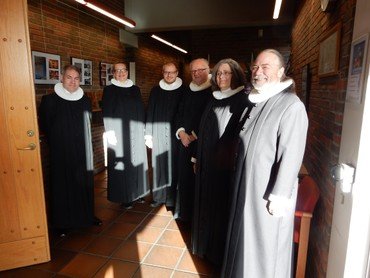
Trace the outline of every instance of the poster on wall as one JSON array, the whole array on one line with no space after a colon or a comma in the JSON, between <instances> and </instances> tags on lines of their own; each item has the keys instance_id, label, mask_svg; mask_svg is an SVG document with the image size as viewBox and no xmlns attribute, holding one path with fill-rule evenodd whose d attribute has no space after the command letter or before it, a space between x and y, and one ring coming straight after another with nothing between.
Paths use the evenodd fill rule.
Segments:
<instances>
[{"instance_id":1,"label":"poster on wall","mask_svg":"<svg viewBox=\"0 0 370 278\"><path fill-rule=\"evenodd\" d=\"M100 65L100 85L102 86L106 86L111 84L111 80L113 77L113 64L101 62Z\"/></svg>"},{"instance_id":2,"label":"poster on wall","mask_svg":"<svg viewBox=\"0 0 370 278\"><path fill-rule=\"evenodd\" d=\"M61 69L60 57L59 55L44 53L42 52L32 51L32 60L34 79L34 84L54 84L58 83L60 79Z\"/></svg>"},{"instance_id":3,"label":"poster on wall","mask_svg":"<svg viewBox=\"0 0 370 278\"><path fill-rule=\"evenodd\" d=\"M76 58L72 58L72 65L74 65L79 68L81 73L80 78L80 85L92 85L92 72L93 74L92 67L92 61L88 60L80 59Z\"/></svg>"},{"instance_id":4,"label":"poster on wall","mask_svg":"<svg viewBox=\"0 0 370 278\"><path fill-rule=\"evenodd\" d=\"M362 92L363 82L365 70L365 65L367 53L368 38L368 34L366 34L353 41L351 45L351 51L349 72L348 77L347 90L346 101L349 102L360 104L362 99Z\"/></svg>"}]
</instances>

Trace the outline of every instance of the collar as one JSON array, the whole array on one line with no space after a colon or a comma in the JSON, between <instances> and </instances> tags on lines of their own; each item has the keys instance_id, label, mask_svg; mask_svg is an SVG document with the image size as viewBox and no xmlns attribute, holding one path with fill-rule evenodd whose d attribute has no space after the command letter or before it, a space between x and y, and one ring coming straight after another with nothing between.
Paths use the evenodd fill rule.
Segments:
<instances>
[{"instance_id":1,"label":"collar","mask_svg":"<svg viewBox=\"0 0 370 278\"><path fill-rule=\"evenodd\" d=\"M241 86L235 89L232 89L230 88L226 90L222 91L214 91L213 94L214 98L218 99L219 100L224 99L230 97L243 90L244 90L245 86Z\"/></svg>"},{"instance_id":2,"label":"collar","mask_svg":"<svg viewBox=\"0 0 370 278\"><path fill-rule=\"evenodd\" d=\"M64 88L62 83L58 83L54 85L54 90L57 95L63 99L70 101L75 101L80 100L83 96L84 95L83 90L79 87L76 91L72 93L68 91Z\"/></svg>"},{"instance_id":3,"label":"collar","mask_svg":"<svg viewBox=\"0 0 370 278\"><path fill-rule=\"evenodd\" d=\"M178 77L176 77L176 79L173 83L169 84L164 81L164 79L160 80L159 85L161 89L168 91L172 91L178 89L182 84L182 79Z\"/></svg>"},{"instance_id":4,"label":"collar","mask_svg":"<svg viewBox=\"0 0 370 278\"><path fill-rule=\"evenodd\" d=\"M190 90L194 92L199 91L201 91L210 87L211 87L211 79L212 75L210 74L209 73L207 81L200 85L199 86L193 82L192 82L189 84Z\"/></svg>"},{"instance_id":5,"label":"collar","mask_svg":"<svg viewBox=\"0 0 370 278\"><path fill-rule=\"evenodd\" d=\"M111 82L112 84L119 87L127 88L133 86L133 81L129 79L126 79L126 80L122 82L117 80L113 78L112 77Z\"/></svg>"},{"instance_id":6,"label":"collar","mask_svg":"<svg viewBox=\"0 0 370 278\"><path fill-rule=\"evenodd\" d=\"M249 100L254 103L259 103L264 101L281 92L293 84L293 80L292 79L288 79L286 80L278 83L261 90L258 90L255 88L252 89L249 95Z\"/></svg>"}]
</instances>

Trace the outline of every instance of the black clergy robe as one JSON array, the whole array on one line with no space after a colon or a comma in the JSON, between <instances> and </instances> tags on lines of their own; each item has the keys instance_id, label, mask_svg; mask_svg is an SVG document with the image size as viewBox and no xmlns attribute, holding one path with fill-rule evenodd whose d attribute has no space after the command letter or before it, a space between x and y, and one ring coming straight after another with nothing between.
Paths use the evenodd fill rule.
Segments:
<instances>
[{"instance_id":1,"label":"black clergy robe","mask_svg":"<svg viewBox=\"0 0 370 278\"><path fill-rule=\"evenodd\" d=\"M197 161L197 168L194 205L194 210L192 230L192 250L194 254L206 258L213 263L220 266L222 262L224 251L230 203L230 181L234 163L237 140L237 129L241 115L247 104L247 97L243 90L227 98L221 99L212 99L206 109L202 117L198 142Z\"/></svg>"},{"instance_id":2,"label":"black clergy robe","mask_svg":"<svg viewBox=\"0 0 370 278\"><path fill-rule=\"evenodd\" d=\"M144 108L139 87L134 85L130 87L120 87L112 84L104 88L102 102L104 125L106 132L114 132L117 142L113 144L108 143L108 200L119 203L129 203L149 193L147 182L147 168L148 170L146 149L144 141L144 125L145 115Z\"/></svg>"},{"instance_id":3,"label":"black clergy robe","mask_svg":"<svg viewBox=\"0 0 370 278\"><path fill-rule=\"evenodd\" d=\"M178 218L184 221L191 221L194 203L195 174L193 168L193 163L191 160L192 157L196 158L197 140L194 140L188 147L184 147L179 140L178 172L177 195L176 199L175 218ZM184 128L186 133L191 134L193 130L196 135L199 135L199 126L203 112L208 103L212 98L212 91L211 87L198 91L193 91L188 87L180 104L178 115L177 117L176 130L180 128Z\"/></svg>"},{"instance_id":4,"label":"black clergy robe","mask_svg":"<svg viewBox=\"0 0 370 278\"><path fill-rule=\"evenodd\" d=\"M50 211L50 218L52 226L55 228L65 229L89 226L93 224L94 208L93 173L93 161L91 129L90 121L91 113L91 104L89 99L85 96L78 100L74 101L66 100L54 93L52 94L43 96L39 110L40 127L45 134L48 143L50 156L50 187L49 191Z\"/></svg>"},{"instance_id":5,"label":"black clergy robe","mask_svg":"<svg viewBox=\"0 0 370 278\"><path fill-rule=\"evenodd\" d=\"M164 203L170 207L174 207L177 178L177 166L176 162L178 150L178 143L175 134L175 120L179 104L185 90L184 85L174 90L163 90L160 86L156 86L151 90L148 107L146 123L145 134L153 137L152 159L153 177L153 184L152 188L153 196L153 200L159 203Z\"/></svg>"}]
</instances>

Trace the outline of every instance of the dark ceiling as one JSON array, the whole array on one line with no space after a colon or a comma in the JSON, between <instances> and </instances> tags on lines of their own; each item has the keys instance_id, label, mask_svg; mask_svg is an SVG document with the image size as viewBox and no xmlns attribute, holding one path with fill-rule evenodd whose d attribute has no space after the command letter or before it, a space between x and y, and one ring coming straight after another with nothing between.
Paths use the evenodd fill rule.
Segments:
<instances>
[{"instance_id":1,"label":"dark ceiling","mask_svg":"<svg viewBox=\"0 0 370 278\"><path fill-rule=\"evenodd\" d=\"M136 22L136 27L127 30L134 33L153 32L218 28L224 28L254 26L288 25L293 23L296 6L296 0L283 0L279 18L275 20L272 18L275 2L274 0L231 0L229 1L221 0L125 0L125 15Z\"/></svg>"}]
</instances>

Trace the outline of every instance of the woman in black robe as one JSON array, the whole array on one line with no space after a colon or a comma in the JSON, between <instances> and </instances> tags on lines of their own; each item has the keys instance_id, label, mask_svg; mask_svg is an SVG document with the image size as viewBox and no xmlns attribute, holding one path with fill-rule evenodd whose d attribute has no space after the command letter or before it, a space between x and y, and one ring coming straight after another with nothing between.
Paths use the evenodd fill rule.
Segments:
<instances>
[{"instance_id":1,"label":"woman in black robe","mask_svg":"<svg viewBox=\"0 0 370 278\"><path fill-rule=\"evenodd\" d=\"M213 90L214 88L213 96L202 117L198 142L196 184L194 206L194 215L192 231L192 249L193 253L206 258L217 266L221 265L224 253L224 249L226 237L226 231L230 205L229 203L231 174L233 169L237 142L237 131L242 112L247 104L247 98L245 92L245 78L242 70L238 63L231 59L224 59L217 63L213 71L212 80Z\"/></svg>"},{"instance_id":2,"label":"woman in black robe","mask_svg":"<svg viewBox=\"0 0 370 278\"><path fill-rule=\"evenodd\" d=\"M144 141L144 129L145 113L140 90L128 77L127 65L124 63L118 63L114 65L114 78L111 80L112 84L104 88L102 101L102 105L105 133L107 139L108 163L108 200L113 202L122 203L127 209L132 208L132 202L140 199L149 193L147 182L147 170L148 170L146 149Z\"/></svg>"},{"instance_id":3,"label":"woman in black robe","mask_svg":"<svg viewBox=\"0 0 370 278\"><path fill-rule=\"evenodd\" d=\"M50 217L51 223L54 228L61 229L61 236L65 235L65 229L70 229L89 226L93 224L101 224L100 220L94 218L93 164L93 159L91 129L90 119L91 115L91 101L84 95L82 90L79 86L79 69L73 66L66 66L64 72L62 82L55 85L54 89L55 93L43 96L39 110L40 122L41 129L45 134L48 143L50 156Z\"/></svg>"}]
</instances>

